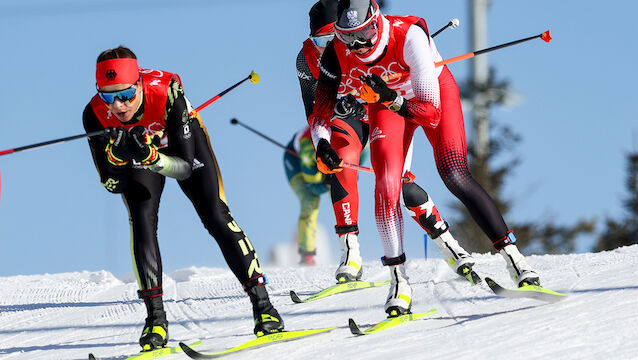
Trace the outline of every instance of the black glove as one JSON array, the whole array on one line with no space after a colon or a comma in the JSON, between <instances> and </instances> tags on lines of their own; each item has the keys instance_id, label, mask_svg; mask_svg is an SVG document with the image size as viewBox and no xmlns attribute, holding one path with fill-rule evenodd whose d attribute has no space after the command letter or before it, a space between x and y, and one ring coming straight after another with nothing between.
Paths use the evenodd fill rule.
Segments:
<instances>
[{"instance_id":1,"label":"black glove","mask_svg":"<svg viewBox=\"0 0 638 360\"><path fill-rule=\"evenodd\" d=\"M118 128L109 129L110 138L105 149L107 160L112 164L116 166L124 166L131 160L132 156L131 140L129 134L125 128L121 127L116 127Z\"/></svg>"},{"instance_id":2,"label":"black glove","mask_svg":"<svg viewBox=\"0 0 638 360\"><path fill-rule=\"evenodd\" d=\"M133 159L145 166L153 165L159 161L159 151L158 153L159 140L157 136L152 139L148 134L145 134L145 128L141 126L134 126L129 132L131 138L132 156Z\"/></svg>"},{"instance_id":3,"label":"black glove","mask_svg":"<svg viewBox=\"0 0 638 360\"><path fill-rule=\"evenodd\" d=\"M375 74L367 75L368 76L361 75L360 80L365 84L361 90L361 98L370 103L374 103L393 102L397 97L396 91L389 88L384 80L379 76Z\"/></svg>"},{"instance_id":4,"label":"black glove","mask_svg":"<svg viewBox=\"0 0 638 360\"><path fill-rule=\"evenodd\" d=\"M340 98L335 105L334 111L334 115L339 118L343 120L349 120L349 119L357 121L362 119L366 115L366 110L364 106L356 100L355 96L351 94L347 94L346 96Z\"/></svg>"},{"instance_id":5,"label":"black glove","mask_svg":"<svg viewBox=\"0 0 638 360\"><path fill-rule=\"evenodd\" d=\"M338 156L336 152L331 146L329 142L325 138L318 141L316 152L317 160L317 166L318 170L325 174L330 174L344 170L341 167L343 160Z\"/></svg>"}]
</instances>

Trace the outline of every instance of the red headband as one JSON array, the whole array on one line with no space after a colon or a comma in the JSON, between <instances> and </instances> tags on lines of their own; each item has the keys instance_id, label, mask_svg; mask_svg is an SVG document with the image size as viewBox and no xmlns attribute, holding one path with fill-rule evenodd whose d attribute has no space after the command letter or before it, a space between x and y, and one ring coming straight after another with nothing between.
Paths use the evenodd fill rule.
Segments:
<instances>
[{"instance_id":1,"label":"red headband","mask_svg":"<svg viewBox=\"0 0 638 360\"><path fill-rule=\"evenodd\" d=\"M135 84L138 80L139 76L139 70L137 60L128 58L118 58L116 59L110 59L97 63L96 72L96 79L98 88L101 88L105 86L119 84Z\"/></svg>"}]
</instances>

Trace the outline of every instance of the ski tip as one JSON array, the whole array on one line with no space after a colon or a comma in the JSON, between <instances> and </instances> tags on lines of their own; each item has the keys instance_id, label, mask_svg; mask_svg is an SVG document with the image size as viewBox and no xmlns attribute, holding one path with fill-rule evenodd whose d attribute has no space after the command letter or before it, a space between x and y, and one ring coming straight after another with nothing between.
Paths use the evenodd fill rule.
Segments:
<instances>
[{"instance_id":1,"label":"ski tip","mask_svg":"<svg viewBox=\"0 0 638 360\"><path fill-rule=\"evenodd\" d=\"M192 354L194 351L189 346L182 342L179 342L179 345L183 351L187 354Z\"/></svg>"},{"instance_id":2,"label":"ski tip","mask_svg":"<svg viewBox=\"0 0 638 360\"><path fill-rule=\"evenodd\" d=\"M295 303L303 303L304 301L300 299L298 295L297 295L295 291L291 290L290 293L291 300Z\"/></svg>"},{"instance_id":3,"label":"ski tip","mask_svg":"<svg viewBox=\"0 0 638 360\"><path fill-rule=\"evenodd\" d=\"M96 359L92 353L89 353L88 356L88 360L96 360Z\"/></svg>"},{"instance_id":4,"label":"ski tip","mask_svg":"<svg viewBox=\"0 0 638 360\"><path fill-rule=\"evenodd\" d=\"M199 353L189 347L189 346L182 342L179 342L179 345L187 356L190 358L197 359L202 358Z\"/></svg>"},{"instance_id":5,"label":"ski tip","mask_svg":"<svg viewBox=\"0 0 638 360\"><path fill-rule=\"evenodd\" d=\"M497 295L499 295L504 289L504 288L489 277L485 277L484 280L485 282L492 291Z\"/></svg>"},{"instance_id":6,"label":"ski tip","mask_svg":"<svg viewBox=\"0 0 638 360\"><path fill-rule=\"evenodd\" d=\"M355 321L351 318L350 317L348 321L350 330L353 335L364 335L362 331L359 328Z\"/></svg>"}]
</instances>

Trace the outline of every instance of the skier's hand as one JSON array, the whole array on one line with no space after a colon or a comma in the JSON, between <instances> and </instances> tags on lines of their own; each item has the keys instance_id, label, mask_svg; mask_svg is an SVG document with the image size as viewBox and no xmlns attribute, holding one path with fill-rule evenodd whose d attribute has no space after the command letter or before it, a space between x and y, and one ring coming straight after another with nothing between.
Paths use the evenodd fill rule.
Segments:
<instances>
[{"instance_id":1,"label":"skier's hand","mask_svg":"<svg viewBox=\"0 0 638 360\"><path fill-rule=\"evenodd\" d=\"M317 160L317 166L318 170L325 174L329 174L338 172L344 170L340 167L343 163L343 160L338 156L336 152L331 146L329 142L325 138L318 141L316 152Z\"/></svg>"},{"instance_id":2,"label":"skier's hand","mask_svg":"<svg viewBox=\"0 0 638 360\"><path fill-rule=\"evenodd\" d=\"M151 166L155 164L159 161L158 142L147 134L145 134L145 128L141 126L136 126L129 131L131 139L131 144L133 149L132 158L144 166Z\"/></svg>"},{"instance_id":3,"label":"skier's hand","mask_svg":"<svg viewBox=\"0 0 638 360\"><path fill-rule=\"evenodd\" d=\"M375 74L370 75L361 75L360 80L364 83L360 91L361 98L368 103L392 103L397 97L396 91L389 88L384 80L379 76Z\"/></svg>"},{"instance_id":4,"label":"skier's hand","mask_svg":"<svg viewBox=\"0 0 638 360\"><path fill-rule=\"evenodd\" d=\"M355 96L351 94L347 94L346 96L340 98L335 105L334 112L335 117L345 120L351 119L355 121L361 120L366 114L366 110L364 106L356 100Z\"/></svg>"},{"instance_id":5,"label":"skier's hand","mask_svg":"<svg viewBox=\"0 0 638 360\"><path fill-rule=\"evenodd\" d=\"M132 157L131 140L129 134L125 128L120 127L109 130L110 137L105 149L107 160L112 164L116 166L126 166Z\"/></svg>"}]
</instances>

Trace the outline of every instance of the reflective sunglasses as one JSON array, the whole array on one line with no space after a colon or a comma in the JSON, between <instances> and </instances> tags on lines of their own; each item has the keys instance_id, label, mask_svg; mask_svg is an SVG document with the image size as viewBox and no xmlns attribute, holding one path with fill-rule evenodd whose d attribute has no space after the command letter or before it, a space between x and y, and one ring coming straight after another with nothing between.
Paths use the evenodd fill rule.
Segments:
<instances>
[{"instance_id":1,"label":"reflective sunglasses","mask_svg":"<svg viewBox=\"0 0 638 360\"><path fill-rule=\"evenodd\" d=\"M322 47L324 48L326 47L328 42L333 40L334 36L334 34L328 34L330 35L316 36L310 36L310 38L314 45L318 47Z\"/></svg>"},{"instance_id":2,"label":"reflective sunglasses","mask_svg":"<svg viewBox=\"0 0 638 360\"><path fill-rule=\"evenodd\" d=\"M336 29L334 34L350 49L357 49L366 46L371 47L375 44L371 41L378 35L378 24L376 20L374 20L364 27L360 29L352 31L348 31Z\"/></svg>"},{"instance_id":3,"label":"reflective sunglasses","mask_svg":"<svg viewBox=\"0 0 638 360\"><path fill-rule=\"evenodd\" d=\"M136 83L128 88L119 91L107 92L97 91L100 98L107 104L113 104L116 98L123 102L130 101L134 99L136 95L136 86L139 82L139 78Z\"/></svg>"}]
</instances>

